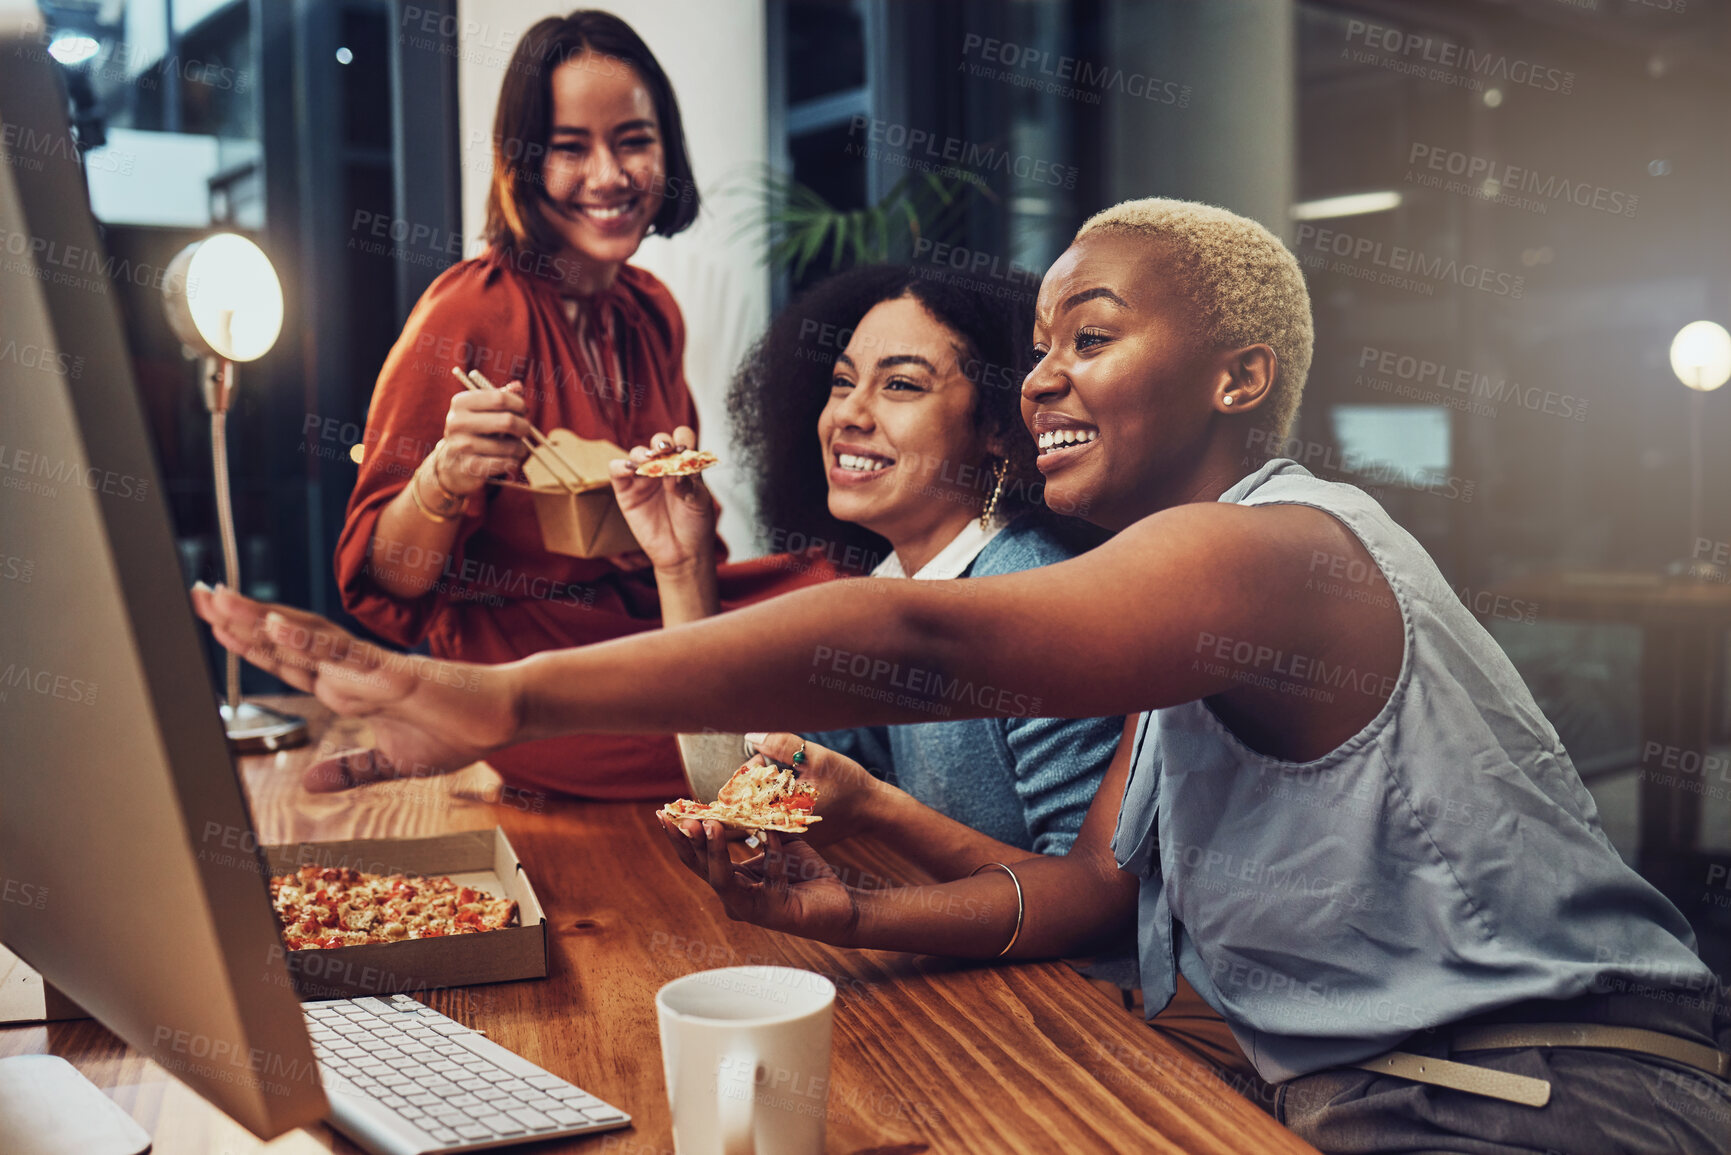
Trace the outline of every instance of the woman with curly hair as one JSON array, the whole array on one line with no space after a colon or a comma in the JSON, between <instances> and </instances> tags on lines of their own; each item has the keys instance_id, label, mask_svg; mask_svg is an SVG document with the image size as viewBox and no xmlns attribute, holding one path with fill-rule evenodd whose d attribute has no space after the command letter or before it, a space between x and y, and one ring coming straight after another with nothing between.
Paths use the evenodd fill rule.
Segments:
<instances>
[{"instance_id":1,"label":"woman with curly hair","mask_svg":"<svg viewBox=\"0 0 1731 1155\"><path fill-rule=\"evenodd\" d=\"M1047 511L1032 441L1021 427L1019 389L1028 366L1029 306L992 298L973 284L927 279L908 266L870 265L844 272L814 287L777 316L736 376L729 400L736 431L754 480L762 527L789 569L933 580L1007 573L1065 560L1102 539L1099 531ZM946 707L934 703L932 720L811 735L800 772L818 785L827 822L813 833L869 830L892 839L937 876L954 878L998 857L1067 852L1118 742L1123 719L1057 720L1039 717L1039 702L1029 699L1010 718L941 721ZM654 567L668 626L715 613L714 503L698 476L646 480L633 471L650 450L640 447L613 471L621 507ZM763 752L786 760L803 744L795 734L751 735ZM695 448L694 431L682 426L654 442Z\"/></svg>"}]
</instances>

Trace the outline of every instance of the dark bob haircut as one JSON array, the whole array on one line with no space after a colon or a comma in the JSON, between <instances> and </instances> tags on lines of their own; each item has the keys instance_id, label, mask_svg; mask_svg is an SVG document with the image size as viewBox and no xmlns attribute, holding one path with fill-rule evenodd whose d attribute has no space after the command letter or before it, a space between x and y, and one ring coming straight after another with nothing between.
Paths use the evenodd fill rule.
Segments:
<instances>
[{"instance_id":1,"label":"dark bob haircut","mask_svg":"<svg viewBox=\"0 0 1731 1155\"><path fill-rule=\"evenodd\" d=\"M649 48L627 23L609 12L579 9L564 17L550 17L533 24L517 43L501 89L493 130L493 173L487 201L485 235L488 242L508 251L520 250L549 255L558 253L564 243L539 211L545 199L543 169L553 126L552 74L562 64L588 57L604 68L632 67L650 91L664 148L664 188L645 190L664 200L649 229L652 234L672 237L695 221L700 200L690 164L679 108L670 82Z\"/></svg>"},{"instance_id":2,"label":"dark bob haircut","mask_svg":"<svg viewBox=\"0 0 1731 1155\"><path fill-rule=\"evenodd\" d=\"M857 266L818 283L782 310L747 356L730 388L729 409L744 469L752 475L759 521L771 552L804 553L816 546L839 569L868 572L891 551L888 541L864 528L835 518L828 510L825 462L817 434L818 419L829 398L834 366L860 320L878 303L908 296L953 334L962 371L976 388L971 420L982 441L995 437L1006 447L1008 468L998 509L1007 514L1031 510L1078 551L1099 543L1107 536L1088 524L1046 512L1033 440L1020 419L1020 387L1031 366L1032 303L1025 298L1005 298L951 271L891 264ZM994 486L991 469L979 469L975 486L982 507Z\"/></svg>"}]
</instances>

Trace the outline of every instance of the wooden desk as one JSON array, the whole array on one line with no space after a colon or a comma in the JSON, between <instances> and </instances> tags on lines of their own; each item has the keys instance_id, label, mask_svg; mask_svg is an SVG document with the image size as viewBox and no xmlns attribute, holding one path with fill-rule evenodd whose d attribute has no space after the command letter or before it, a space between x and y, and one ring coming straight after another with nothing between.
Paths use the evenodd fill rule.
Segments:
<instances>
[{"instance_id":1,"label":"wooden desk","mask_svg":"<svg viewBox=\"0 0 1731 1155\"><path fill-rule=\"evenodd\" d=\"M548 914L551 973L547 979L433 992L426 1002L632 1113L633 1128L581 1140L532 1145L525 1151L673 1155L654 1004L656 988L676 976L717 966L763 962L817 970L838 984L826 1150L851 1155L917 1155L922 1152L1313 1152L1310 1147L1186 1058L1061 962L987 966L868 951L842 951L728 920L710 890L678 864L646 804L598 804L501 790L498 777L482 766L442 779L383 784L344 794L308 795L297 784L314 747L242 759L241 771L263 842L423 834L502 825L528 871ZM66 1057L153 1133L156 1155L242 1155L268 1148L92 1020L0 1029L0 1055L49 1052ZM914 869L881 847L855 846L833 856L841 867L883 878L912 877ZM293 1132L267 1146L272 1154L359 1150L323 1126ZM316 743L331 721L317 703L296 697L279 703L311 720Z\"/></svg>"}]
</instances>

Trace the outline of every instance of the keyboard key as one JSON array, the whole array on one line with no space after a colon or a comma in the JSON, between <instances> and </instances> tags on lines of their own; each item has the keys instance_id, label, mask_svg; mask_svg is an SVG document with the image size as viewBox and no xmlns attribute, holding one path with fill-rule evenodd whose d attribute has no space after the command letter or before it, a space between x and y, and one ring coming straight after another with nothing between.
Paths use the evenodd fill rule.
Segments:
<instances>
[{"instance_id":1,"label":"keyboard key","mask_svg":"<svg viewBox=\"0 0 1731 1155\"><path fill-rule=\"evenodd\" d=\"M494 1133L501 1135L507 1135L524 1133L527 1129L522 1125L504 1114L494 1114L476 1120L481 1124L491 1128Z\"/></svg>"},{"instance_id":2,"label":"keyboard key","mask_svg":"<svg viewBox=\"0 0 1731 1155\"><path fill-rule=\"evenodd\" d=\"M473 1092L487 1088L490 1084L486 1080L477 1078L470 1078L457 1081L456 1085L463 1090Z\"/></svg>"},{"instance_id":3,"label":"keyboard key","mask_svg":"<svg viewBox=\"0 0 1731 1155\"><path fill-rule=\"evenodd\" d=\"M485 1089L475 1092L476 1097L481 1100L490 1102L500 1100L511 1101L512 1097L508 1092L502 1091L490 1086Z\"/></svg>"},{"instance_id":4,"label":"keyboard key","mask_svg":"<svg viewBox=\"0 0 1731 1155\"><path fill-rule=\"evenodd\" d=\"M498 1105L487 1103L478 1102L461 1108L472 1118L479 1119L502 1113Z\"/></svg>"},{"instance_id":5,"label":"keyboard key","mask_svg":"<svg viewBox=\"0 0 1731 1155\"><path fill-rule=\"evenodd\" d=\"M509 1091L515 1093L530 1090L529 1084L520 1078L508 1077L507 1079L496 1084L501 1090Z\"/></svg>"},{"instance_id":6,"label":"keyboard key","mask_svg":"<svg viewBox=\"0 0 1731 1155\"><path fill-rule=\"evenodd\" d=\"M440 1097L423 1090L421 1093L414 1094L407 1097L407 1103L419 1108L434 1106L443 1101Z\"/></svg>"},{"instance_id":7,"label":"keyboard key","mask_svg":"<svg viewBox=\"0 0 1731 1155\"><path fill-rule=\"evenodd\" d=\"M547 1130L552 1129L557 1126L552 1119L540 1112L526 1107L521 1107L507 1112L511 1117L530 1131Z\"/></svg>"},{"instance_id":8,"label":"keyboard key","mask_svg":"<svg viewBox=\"0 0 1731 1155\"><path fill-rule=\"evenodd\" d=\"M442 1127L433 1127L428 1129L428 1133L436 1140L441 1143L449 1144L457 1142L462 1137L458 1132Z\"/></svg>"},{"instance_id":9,"label":"keyboard key","mask_svg":"<svg viewBox=\"0 0 1731 1155\"><path fill-rule=\"evenodd\" d=\"M562 1108L563 1104L558 1100L545 1095L537 1095L533 1097L518 1096L526 1105L532 1108L543 1111L549 1111Z\"/></svg>"},{"instance_id":10,"label":"keyboard key","mask_svg":"<svg viewBox=\"0 0 1731 1155\"><path fill-rule=\"evenodd\" d=\"M476 1077L491 1083L502 1085L513 1082L521 1083L510 1072L497 1068L491 1068L486 1070L471 1071Z\"/></svg>"},{"instance_id":11,"label":"keyboard key","mask_svg":"<svg viewBox=\"0 0 1731 1155\"><path fill-rule=\"evenodd\" d=\"M462 1124L456 1128L456 1134L467 1139L485 1139L493 1137L494 1132L487 1126L476 1123Z\"/></svg>"},{"instance_id":12,"label":"keyboard key","mask_svg":"<svg viewBox=\"0 0 1731 1155\"><path fill-rule=\"evenodd\" d=\"M578 1111L561 1108L548 1110L547 1115L556 1123L561 1126L577 1126L591 1121L585 1115Z\"/></svg>"},{"instance_id":13,"label":"keyboard key","mask_svg":"<svg viewBox=\"0 0 1731 1155\"><path fill-rule=\"evenodd\" d=\"M584 1114L591 1120L597 1122L603 1122L621 1119L625 1117L623 1113L613 1108L604 1105L584 1108Z\"/></svg>"},{"instance_id":14,"label":"keyboard key","mask_svg":"<svg viewBox=\"0 0 1731 1155\"><path fill-rule=\"evenodd\" d=\"M455 1121L461 1121L467 1118L467 1113L460 1109L444 1104L440 1104L426 1109L428 1114L436 1118Z\"/></svg>"},{"instance_id":15,"label":"keyboard key","mask_svg":"<svg viewBox=\"0 0 1731 1155\"><path fill-rule=\"evenodd\" d=\"M568 1085L567 1081L550 1074L528 1076L524 1081L536 1089L549 1090Z\"/></svg>"},{"instance_id":16,"label":"keyboard key","mask_svg":"<svg viewBox=\"0 0 1731 1155\"><path fill-rule=\"evenodd\" d=\"M472 1094L464 1093L452 1097L446 1100L451 1106L461 1107L465 1107L482 1104L482 1100Z\"/></svg>"},{"instance_id":17,"label":"keyboard key","mask_svg":"<svg viewBox=\"0 0 1731 1155\"><path fill-rule=\"evenodd\" d=\"M425 1063L428 1069L440 1073L445 1073L458 1071L462 1069L460 1065L447 1058L437 1058Z\"/></svg>"},{"instance_id":18,"label":"keyboard key","mask_svg":"<svg viewBox=\"0 0 1731 1155\"><path fill-rule=\"evenodd\" d=\"M423 1082L422 1089L428 1093L443 1098L462 1092L462 1088L455 1083L436 1077Z\"/></svg>"},{"instance_id":19,"label":"keyboard key","mask_svg":"<svg viewBox=\"0 0 1731 1155\"><path fill-rule=\"evenodd\" d=\"M473 1033L471 1029L453 1021L431 1024L432 1030L441 1035L450 1036Z\"/></svg>"}]
</instances>

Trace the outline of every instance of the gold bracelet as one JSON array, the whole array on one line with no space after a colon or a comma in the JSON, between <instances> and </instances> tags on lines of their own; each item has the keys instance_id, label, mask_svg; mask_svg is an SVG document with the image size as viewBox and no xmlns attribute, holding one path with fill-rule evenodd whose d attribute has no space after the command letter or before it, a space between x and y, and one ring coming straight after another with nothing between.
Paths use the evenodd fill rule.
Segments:
<instances>
[{"instance_id":1,"label":"gold bracelet","mask_svg":"<svg viewBox=\"0 0 1731 1155\"><path fill-rule=\"evenodd\" d=\"M437 463L439 455L445 442L445 438L439 438L429 455L426 462L430 463L429 472L435 486L446 500L446 505L453 505L463 503L466 499L445 487L437 473Z\"/></svg>"},{"instance_id":2,"label":"gold bracelet","mask_svg":"<svg viewBox=\"0 0 1731 1155\"><path fill-rule=\"evenodd\" d=\"M434 512L423 502L418 493L417 479L418 471L412 475L407 487L413 503L420 513L432 522L444 524L453 520L454 514L442 515Z\"/></svg>"},{"instance_id":3,"label":"gold bracelet","mask_svg":"<svg viewBox=\"0 0 1731 1155\"><path fill-rule=\"evenodd\" d=\"M1025 911L1025 904L1023 890L1017 877L1009 866L1000 862L989 862L980 866L970 873L969 877L976 876L982 871L991 867L1002 869L1011 878L1016 890L1018 906L1015 927L1009 941L996 957L1005 957L1018 941L1023 926Z\"/></svg>"}]
</instances>

